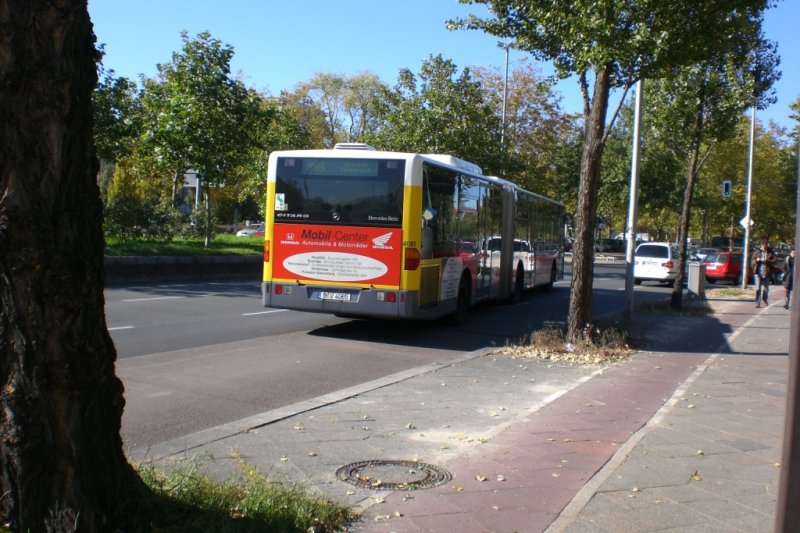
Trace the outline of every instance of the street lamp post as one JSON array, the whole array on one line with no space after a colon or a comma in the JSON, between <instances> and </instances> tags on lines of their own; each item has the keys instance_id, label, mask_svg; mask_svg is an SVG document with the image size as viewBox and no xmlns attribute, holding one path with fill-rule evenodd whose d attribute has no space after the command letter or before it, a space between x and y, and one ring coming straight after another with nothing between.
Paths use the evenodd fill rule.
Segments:
<instances>
[{"instance_id":1,"label":"street lamp post","mask_svg":"<svg viewBox=\"0 0 800 533\"><path fill-rule=\"evenodd\" d=\"M754 152L755 122L756 108L753 104L751 120L750 143L749 149L746 200L746 206L745 215L743 223L744 227L744 243L742 255L742 289L746 289L748 285L749 248L750 246L752 221L751 218L751 203L753 174Z\"/></svg>"},{"instance_id":2,"label":"street lamp post","mask_svg":"<svg viewBox=\"0 0 800 533\"><path fill-rule=\"evenodd\" d=\"M505 153L506 155L505 146L505 129L506 119L507 97L508 76L509 62L509 50L511 46L511 43L497 42L498 47L505 49L505 71L503 89L501 125L501 149L503 160L503 166L502 171L505 172Z\"/></svg>"},{"instance_id":3,"label":"street lamp post","mask_svg":"<svg viewBox=\"0 0 800 533\"><path fill-rule=\"evenodd\" d=\"M629 320L633 316L634 304L634 267L638 212L638 207L640 163L641 122L643 99L643 81L639 80L637 84L634 123L629 201L628 218L626 232L626 270L625 293L625 304L624 317Z\"/></svg>"}]
</instances>

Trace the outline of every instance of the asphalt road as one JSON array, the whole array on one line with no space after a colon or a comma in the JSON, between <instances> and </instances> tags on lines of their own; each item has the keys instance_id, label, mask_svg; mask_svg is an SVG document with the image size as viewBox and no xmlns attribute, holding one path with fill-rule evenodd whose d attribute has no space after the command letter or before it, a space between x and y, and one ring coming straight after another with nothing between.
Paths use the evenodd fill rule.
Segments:
<instances>
[{"instance_id":1,"label":"asphalt road","mask_svg":"<svg viewBox=\"0 0 800 533\"><path fill-rule=\"evenodd\" d=\"M517 341L533 328L546 323L563 323L568 305L569 279L557 282L552 291L533 291L516 305L484 305L473 310L464 325L456 329L441 324L339 319L331 316L261 308L259 282L178 284L111 288L106 290L107 322L119 354L117 372L126 387L126 404L122 432L127 449L136 449L356 385L428 363L451 359L462 353ZM596 317L621 309L624 304L624 265L596 265L594 288L594 313ZM636 288L636 298L669 298L670 288L648 285Z\"/></svg>"}]
</instances>

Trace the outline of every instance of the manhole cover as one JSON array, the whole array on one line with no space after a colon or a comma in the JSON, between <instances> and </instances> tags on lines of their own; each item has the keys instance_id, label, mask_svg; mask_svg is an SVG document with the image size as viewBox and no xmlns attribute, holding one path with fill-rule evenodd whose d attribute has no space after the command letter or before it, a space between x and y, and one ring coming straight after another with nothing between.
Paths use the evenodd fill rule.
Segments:
<instances>
[{"instance_id":1,"label":"manhole cover","mask_svg":"<svg viewBox=\"0 0 800 533\"><path fill-rule=\"evenodd\" d=\"M452 475L442 468L421 462L405 460L368 460L349 464L339 468L336 472L338 479L359 487L374 490L384 490L405 491L432 488L446 483L452 479Z\"/></svg>"}]
</instances>

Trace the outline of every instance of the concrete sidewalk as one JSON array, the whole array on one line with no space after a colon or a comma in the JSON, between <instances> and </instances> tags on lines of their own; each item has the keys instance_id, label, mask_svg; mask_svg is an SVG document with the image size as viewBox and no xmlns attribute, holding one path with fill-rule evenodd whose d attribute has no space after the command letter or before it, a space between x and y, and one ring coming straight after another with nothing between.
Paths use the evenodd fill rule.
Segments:
<instances>
[{"instance_id":1,"label":"concrete sidewalk","mask_svg":"<svg viewBox=\"0 0 800 533\"><path fill-rule=\"evenodd\" d=\"M235 469L235 458L243 459L271 477L299 482L336 500L363 510L363 520L352 526L351 531L500 532L523 531L770 531L773 523L781 448L788 358L789 313L777 304L757 310L749 300L714 300L715 315L708 317L636 316L637 326L649 331L649 349L626 362L602 370L476 352L306 402L208 430L149 449L130 451L134 460L178 461L197 456L210 465L211 473L228 478Z\"/></svg>"}]
</instances>

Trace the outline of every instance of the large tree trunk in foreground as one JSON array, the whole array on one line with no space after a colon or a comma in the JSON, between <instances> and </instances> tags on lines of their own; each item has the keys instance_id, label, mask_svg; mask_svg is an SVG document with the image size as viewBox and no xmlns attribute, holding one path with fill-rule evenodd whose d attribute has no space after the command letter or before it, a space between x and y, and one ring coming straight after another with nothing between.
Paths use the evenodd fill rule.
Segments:
<instances>
[{"instance_id":1,"label":"large tree trunk in foreground","mask_svg":"<svg viewBox=\"0 0 800 533\"><path fill-rule=\"evenodd\" d=\"M572 274L569 311L567 319L567 334L569 339L573 339L591 322L594 248L595 243L594 232L596 225L600 172L606 124L606 117L610 87L610 68L597 70L591 104L590 112L583 115L586 121L583 151L580 174L580 183L575 224L576 239L573 248Z\"/></svg>"},{"instance_id":2,"label":"large tree trunk in foreground","mask_svg":"<svg viewBox=\"0 0 800 533\"><path fill-rule=\"evenodd\" d=\"M0 522L17 531L109 531L108 517L121 490L134 478L122 450L120 428L123 405L122 386L114 372L116 354L104 318L102 209L96 181L97 163L93 148L91 94L96 82L94 40L85 0L0 0L0 297Z\"/></svg>"}]
</instances>

